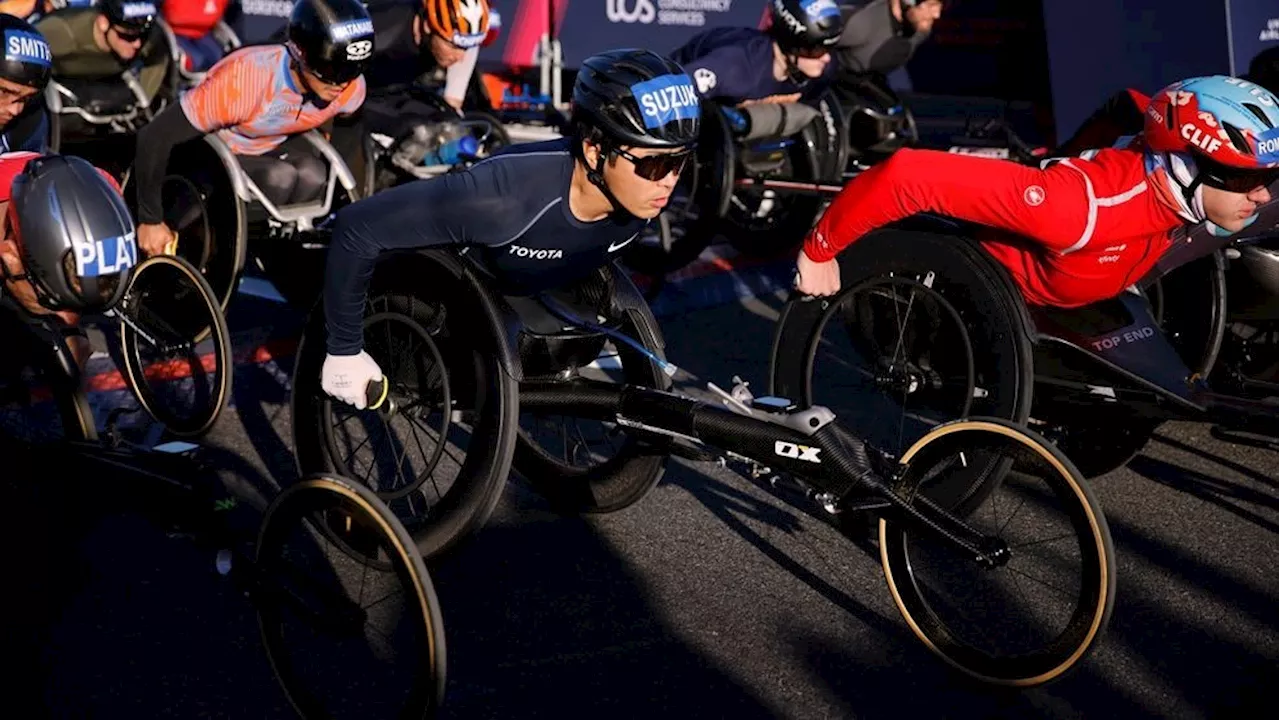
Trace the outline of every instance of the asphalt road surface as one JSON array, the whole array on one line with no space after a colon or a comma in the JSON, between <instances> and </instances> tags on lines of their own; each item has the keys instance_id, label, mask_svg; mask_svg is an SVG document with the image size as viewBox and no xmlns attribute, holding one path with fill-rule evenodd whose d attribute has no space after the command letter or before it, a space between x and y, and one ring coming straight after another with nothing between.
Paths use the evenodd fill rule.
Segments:
<instances>
[{"instance_id":1,"label":"asphalt road surface","mask_svg":"<svg viewBox=\"0 0 1280 720\"><path fill-rule=\"evenodd\" d=\"M1219 443L1201 425L1167 424L1130 466L1093 482L1114 536L1118 565L1117 601L1108 633L1094 654L1072 674L1042 688L1012 693L977 686L948 671L911 633L892 604L874 548L852 541L790 500L726 469L674 459L662 483L644 501L615 515L558 517L524 483L513 479L487 529L431 570L448 634L448 681L443 718L684 717L715 718L1196 718L1277 717L1277 458L1274 452ZM252 606L214 571L212 557L185 537L171 535L112 498L117 476L86 477L100 492L84 493L53 465L15 461L3 484L10 610L4 614L7 718L292 718L264 656ZM232 407L203 443L228 487L258 508L294 475L287 402L288 340L298 318L242 298L230 318L240 354ZM727 274L718 296L687 283L661 302L669 356L698 375L726 386L735 373L764 386L772 327L782 303L774 280Z\"/></svg>"}]
</instances>

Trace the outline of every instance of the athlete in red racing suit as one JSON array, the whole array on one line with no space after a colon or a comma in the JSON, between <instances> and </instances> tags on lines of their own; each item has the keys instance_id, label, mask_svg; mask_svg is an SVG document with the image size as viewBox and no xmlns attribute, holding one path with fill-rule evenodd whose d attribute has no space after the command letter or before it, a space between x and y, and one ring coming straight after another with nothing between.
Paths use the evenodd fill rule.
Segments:
<instances>
[{"instance_id":1,"label":"athlete in red racing suit","mask_svg":"<svg viewBox=\"0 0 1280 720\"><path fill-rule=\"evenodd\" d=\"M1265 186L1274 180L1276 163L1276 97L1244 81L1215 77L1186 80L1155 96L1173 100L1151 106L1160 118L1178 118L1172 135L1151 130L1154 116L1148 118L1147 132L1122 147L1099 150L1036 168L1005 161L922 150L903 150L845 186L808 237L798 260L798 290L810 295L829 295L839 290L839 270L833 260L840 251L871 230L918 213L929 212L981 224L978 240L1010 272L1029 304L1076 307L1113 297L1143 276L1171 246L1171 230L1207 219L1233 233L1249 223L1270 196ZM1242 144L1218 139L1228 137L1230 128ZM1252 98L1259 114L1245 108Z\"/></svg>"}]
</instances>

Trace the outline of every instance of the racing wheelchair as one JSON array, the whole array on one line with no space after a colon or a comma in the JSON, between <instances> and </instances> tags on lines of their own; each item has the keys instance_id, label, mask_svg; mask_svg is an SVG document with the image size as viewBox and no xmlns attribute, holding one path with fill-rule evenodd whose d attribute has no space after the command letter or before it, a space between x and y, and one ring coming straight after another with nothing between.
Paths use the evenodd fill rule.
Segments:
<instances>
[{"instance_id":1,"label":"racing wheelchair","mask_svg":"<svg viewBox=\"0 0 1280 720\"><path fill-rule=\"evenodd\" d=\"M772 257L794 249L825 206L821 197L782 193L775 187L761 187L754 181L768 179L784 185L789 181L812 183L839 183L847 163L846 121L839 103L828 91L814 103L761 104L742 109L725 108L712 101L703 101L695 162L683 172L667 208L660 217L657 237L639 239L623 257L627 266L644 275L659 278L693 261L718 236L724 237L738 252L750 256ZM736 121L744 111L753 114L746 136Z\"/></svg>"},{"instance_id":2,"label":"racing wheelchair","mask_svg":"<svg viewBox=\"0 0 1280 720\"><path fill-rule=\"evenodd\" d=\"M369 196L381 190L417 179L427 179L452 171L458 164L482 159L511 144L512 140L503 124L494 114L481 110L467 110L460 114L429 88L416 85L405 90L406 96L435 111L398 138L374 132L363 132L361 187L364 195Z\"/></svg>"},{"instance_id":3,"label":"racing wheelchair","mask_svg":"<svg viewBox=\"0 0 1280 720\"><path fill-rule=\"evenodd\" d=\"M204 78L210 67L188 69L188 57L181 42L168 23L161 19L156 19L156 26L162 34L170 55L174 70L177 75L177 86L178 92L194 87ZM243 45L236 34L224 21L220 20L209 33L220 46L224 56Z\"/></svg>"},{"instance_id":4,"label":"racing wheelchair","mask_svg":"<svg viewBox=\"0 0 1280 720\"><path fill-rule=\"evenodd\" d=\"M895 602L914 633L946 663L982 681L1019 688L1051 681L1080 661L1104 631L1114 599L1115 564L1108 528L1090 491L1066 457L1047 442L1007 421L973 419L939 426L899 456L882 453L846 431L827 407L799 407L780 397L754 397L742 381L727 392L708 382L719 401L700 401L671 389L680 370L667 360L658 324L626 272L614 263L555 292L532 296L504 294L501 283L472 252L435 249L384 256L372 278L365 320L365 349L380 364L386 379L370 388L370 409L360 411L330 398L319 387L326 342L323 311L315 309L301 340L293 380L292 421L297 459L302 472L341 472L366 484L396 512L427 557L445 552L486 522L512 467L560 511L594 513L619 511L641 500L658 483L670 454L745 463L759 477L805 489L814 513L837 519L867 513L879 518L881 560ZM1011 575L1025 562L1046 585L1014 590ZM1050 533L1030 544L1007 533ZM997 507L1034 515L1016 523Z\"/></svg>"},{"instance_id":5,"label":"racing wheelchair","mask_svg":"<svg viewBox=\"0 0 1280 720\"><path fill-rule=\"evenodd\" d=\"M162 186L162 202L166 223L178 236L177 253L191 262L204 276L224 310L235 293L248 264L269 276L285 298L307 305L316 292L323 275L323 251L327 244L327 234L321 230L337 208L361 197L360 185L332 145L317 131L304 132L304 137L328 165L328 177L320 195L305 202L277 207L243 169L231 149L213 133L178 146L173 150ZM128 177L122 188L129 206L136 209L136 186ZM249 238L254 237L254 249L249 248Z\"/></svg>"},{"instance_id":6,"label":"racing wheelchair","mask_svg":"<svg viewBox=\"0 0 1280 720\"><path fill-rule=\"evenodd\" d=\"M1116 298L1071 310L1027 306L1008 273L972 237L972 227L943 218L920 216L868 235L841 254L842 292L828 299L788 302L777 324L771 363L770 392L831 405L881 448L905 448L937 424L972 415L993 416L1034 427L1057 444L1087 477L1097 477L1128 463L1165 419L1211 421L1218 436L1275 448L1276 397L1274 345L1276 308L1274 283L1258 292L1228 292L1228 276L1276 272L1274 229L1221 240L1215 245L1179 241L1179 245L1208 255L1160 277L1168 268L1159 268ZM1188 258L1170 257L1173 266Z\"/></svg>"},{"instance_id":7,"label":"racing wheelchair","mask_svg":"<svg viewBox=\"0 0 1280 720\"><path fill-rule=\"evenodd\" d=\"M275 496L248 537L238 510L240 499L228 493L201 447L181 440L148 445L129 438L116 422L127 409L112 411L101 434L65 334L52 323L7 312L0 316L9 343L0 377L0 446L31 455L51 476L72 480L57 485L77 502L141 513L170 533L193 537L217 569L253 600L264 647L273 671L300 718L346 717L351 685L332 682L336 667L348 683L352 672L371 673L359 683L377 696L361 700L360 713L378 705L395 717L426 717L438 707L444 688L445 647L438 603L420 555L398 519L369 489L340 477L311 475ZM227 325L207 283L187 261L173 256L156 256L137 265L128 288L103 317L119 322L124 387L173 436L192 437L208 430L225 405L232 367Z\"/></svg>"},{"instance_id":8,"label":"racing wheelchair","mask_svg":"<svg viewBox=\"0 0 1280 720\"><path fill-rule=\"evenodd\" d=\"M76 153L92 160L101 167L102 155L116 160L109 165L126 164L113 153L124 151L124 156L132 156L132 144L125 148L120 140L131 137L170 103L176 101L181 88L177 47L172 41L172 35L157 30L144 47L144 52L155 43L160 43L160 51L170 58L162 80L156 92L150 98L140 82L138 72L132 68L123 72L117 81L109 81L53 77L46 86L44 97L49 118L49 143L51 153L69 152L68 148L75 145Z\"/></svg>"}]
</instances>

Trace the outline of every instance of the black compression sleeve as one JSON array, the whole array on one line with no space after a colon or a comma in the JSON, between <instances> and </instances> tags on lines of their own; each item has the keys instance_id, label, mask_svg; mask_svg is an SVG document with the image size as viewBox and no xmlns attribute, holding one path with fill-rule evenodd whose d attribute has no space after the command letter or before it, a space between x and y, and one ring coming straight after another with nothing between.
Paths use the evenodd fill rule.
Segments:
<instances>
[{"instance_id":1,"label":"black compression sleeve","mask_svg":"<svg viewBox=\"0 0 1280 720\"><path fill-rule=\"evenodd\" d=\"M163 222L164 217L161 194L162 184L172 150L175 146L198 137L204 134L190 123L179 103L173 103L139 131L134 167L138 204L138 219L140 224L154 224Z\"/></svg>"},{"instance_id":2,"label":"black compression sleeve","mask_svg":"<svg viewBox=\"0 0 1280 720\"><path fill-rule=\"evenodd\" d=\"M328 255L323 299L328 329L327 351L335 356L359 354L363 344L363 314L367 290L380 254L389 251L447 245L491 245L508 241L527 225L528 218L512 203L516 179L509 174L506 164L491 159L462 173L451 173L432 179L412 182L376 194L342 209L337 214ZM537 182L537 178L523 178L522 182Z\"/></svg>"}]
</instances>

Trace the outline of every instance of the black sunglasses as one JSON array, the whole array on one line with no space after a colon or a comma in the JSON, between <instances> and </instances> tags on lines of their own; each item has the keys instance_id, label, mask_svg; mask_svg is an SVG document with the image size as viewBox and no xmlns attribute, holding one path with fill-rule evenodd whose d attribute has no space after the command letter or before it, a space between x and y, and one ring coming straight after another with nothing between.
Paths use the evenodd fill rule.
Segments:
<instances>
[{"instance_id":1,"label":"black sunglasses","mask_svg":"<svg viewBox=\"0 0 1280 720\"><path fill-rule=\"evenodd\" d=\"M133 29L124 30L117 26L112 27L119 39L127 43L141 41L146 33L146 29L139 30Z\"/></svg>"},{"instance_id":2,"label":"black sunglasses","mask_svg":"<svg viewBox=\"0 0 1280 720\"><path fill-rule=\"evenodd\" d=\"M824 46L796 48L790 52L798 57L809 59L816 59L821 58L829 54L829 49Z\"/></svg>"},{"instance_id":3,"label":"black sunglasses","mask_svg":"<svg viewBox=\"0 0 1280 720\"><path fill-rule=\"evenodd\" d=\"M693 156L693 148L675 153L654 155L642 157L636 156L621 149L614 151L619 155L633 163L636 174L641 178L652 181L658 181L673 173L680 174L686 167L689 161Z\"/></svg>"},{"instance_id":4,"label":"black sunglasses","mask_svg":"<svg viewBox=\"0 0 1280 720\"><path fill-rule=\"evenodd\" d=\"M1250 169L1239 169L1208 161L1204 158L1196 158L1202 181L1205 185L1233 193L1248 193L1260 187L1270 187L1280 176L1280 169L1274 168Z\"/></svg>"}]
</instances>

